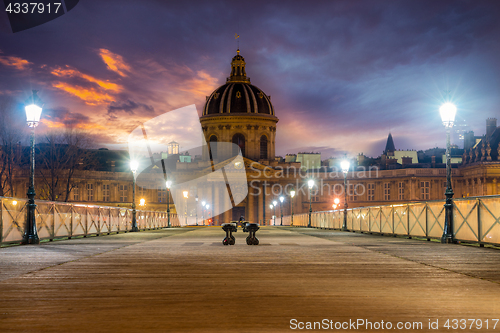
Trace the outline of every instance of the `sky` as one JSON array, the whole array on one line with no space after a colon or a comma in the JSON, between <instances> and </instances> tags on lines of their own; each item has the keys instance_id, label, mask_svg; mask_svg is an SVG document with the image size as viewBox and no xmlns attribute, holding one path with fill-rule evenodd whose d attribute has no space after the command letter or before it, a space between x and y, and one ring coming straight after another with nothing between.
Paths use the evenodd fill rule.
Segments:
<instances>
[{"instance_id":1,"label":"sky","mask_svg":"<svg viewBox=\"0 0 500 333\"><path fill-rule=\"evenodd\" d=\"M445 131L440 121L439 106L450 99L457 107L457 123L479 135L485 134L485 119L498 116L500 100L500 1L425 1L367 1L223 1L85 0L59 18L28 30L12 33L5 12L0 12L0 94L14 98L21 106L34 88L45 105L39 132L71 126L91 131L97 146L127 150L127 137L139 125L164 113L194 104L200 116L207 96L225 82L230 72L230 63L238 46L246 62L246 71L252 83L271 96L277 118L276 155L301 152L321 152L324 159L334 156L365 154L374 158L382 153L389 131L393 136L396 149L424 149L445 146ZM460 145L459 136L453 135L453 142Z\"/></svg>"}]
</instances>

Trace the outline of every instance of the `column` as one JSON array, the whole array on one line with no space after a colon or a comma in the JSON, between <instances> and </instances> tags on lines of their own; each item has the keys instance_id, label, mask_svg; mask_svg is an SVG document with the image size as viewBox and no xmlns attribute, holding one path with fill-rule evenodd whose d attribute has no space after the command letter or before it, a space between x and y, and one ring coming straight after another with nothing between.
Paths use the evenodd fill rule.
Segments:
<instances>
[{"instance_id":1,"label":"column","mask_svg":"<svg viewBox=\"0 0 500 333\"><path fill-rule=\"evenodd\" d=\"M252 223L258 223L257 219L255 217L255 196L255 192L254 190L250 185L248 189L247 204L247 209L246 207L247 212L246 216L246 220Z\"/></svg>"}]
</instances>

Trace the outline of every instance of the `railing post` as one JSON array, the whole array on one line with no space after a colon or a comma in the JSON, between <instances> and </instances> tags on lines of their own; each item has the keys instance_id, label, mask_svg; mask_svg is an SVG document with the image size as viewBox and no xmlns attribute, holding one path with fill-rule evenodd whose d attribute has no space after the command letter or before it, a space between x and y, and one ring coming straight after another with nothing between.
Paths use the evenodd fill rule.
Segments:
<instances>
[{"instance_id":1,"label":"railing post","mask_svg":"<svg viewBox=\"0 0 500 333\"><path fill-rule=\"evenodd\" d=\"M1 198L0 201L0 244L4 243L3 242L3 200L5 199Z\"/></svg>"},{"instance_id":2,"label":"railing post","mask_svg":"<svg viewBox=\"0 0 500 333\"><path fill-rule=\"evenodd\" d=\"M395 225L394 218L394 207L395 206L391 205L391 209L392 225L392 234L395 235L395 227L394 223Z\"/></svg>"},{"instance_id":3,"label":"railing post","mask_svg":"<svg viewBox=\"0 0 500 333\"><path fill-rule=\"evenodd\" d=\"M377 207L379 208L379 228L381 234L382 232L382 208L381 206Z\"/></svg>"},{"instance_id":4,"label":"railing post","mask_svg":"<svg viewBox=\"0 0 500 333\"><path fill-rule=\"evenodd\" d=\"M55 238L56 226L56 206L55 201L53 204L52 202L53 214L52 232L52 238L51 236L50 241L53 241L53 238Z\"/></svg>"},{"instance_id":5,"label":"railing post","mask_svg":"<svg viewBox=\"0 0 500 333\"><path fill-rule=\"evenodd\" d=\"M477 209L477 213L478 229L478 241L480 244L480 247L484 247L484 244L480 243L481 242L483 238L482 235L482 224L480 218L480 210L481 200L478 198L476 198L477 202L477 206L476 204Z\"/></svg>"},{"instance_id":6,"label":"railing post","mask_svg":"<svg viewBox=\"0 0 500 333\"><path fill-rule=\"evenodd\" d=\"M407 222L407 232L409 239L413 238L410 236L410 206L408 203L406 206Z\"/></svg>"},{"instance_id":7,"label":"railing post","mask_svg":"<svg viewBox=\"0 0 500 333\"><path fill-rule=\"evenodd\" d=\"M429 235L428 216L428 205L426 201L425 204L425 208L424 206L425 214L425 219L426 229L426 233L427 241L430 241Z\"/></svg>"},{"instance_id":8,"label":"railing post","mask_svg":"<svg viewBox=\"0 0 500 333\"><path fill-rule=\"evenodd\" d=\"M371 207L369 207L368 210L368 232L371 233Z\"/></svg>"}]
</instances>

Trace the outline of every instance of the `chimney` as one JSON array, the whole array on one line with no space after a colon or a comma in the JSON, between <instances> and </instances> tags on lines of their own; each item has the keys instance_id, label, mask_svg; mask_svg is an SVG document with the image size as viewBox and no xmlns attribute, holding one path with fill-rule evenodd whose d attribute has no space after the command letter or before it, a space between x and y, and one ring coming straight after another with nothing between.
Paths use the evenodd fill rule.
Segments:
<instances>
[{"instance_id":1,"label":"chimney","mask_svg":"<svg viewBox=\"0 0 500 333\"><path fill-rule=\"evenodd\" d=\"M404 166L413 164L412 163L412 157L402 157L402 165Z\"/></svg>"},{"instance_id":2,"label":"chimney","mask_svg":"<svg viewBox=\"0 0 500 333\"><path fill-rule=\"evenodd\" d=\"M486 138L488 139L493 133L496 130L497 126L497 119L495 118L488 118L486 121Z\"/></svg>"}]
</instances>

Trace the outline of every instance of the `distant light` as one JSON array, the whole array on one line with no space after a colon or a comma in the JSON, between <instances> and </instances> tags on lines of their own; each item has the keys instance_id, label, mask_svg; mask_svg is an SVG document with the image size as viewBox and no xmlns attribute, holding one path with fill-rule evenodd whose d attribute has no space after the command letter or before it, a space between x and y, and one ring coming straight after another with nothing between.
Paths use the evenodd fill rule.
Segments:
<instances>
[{"instance_id":1,"label":"distant light","mask_svg":"<svg viewBox=\"0 0 500 333\"><path fill-rule=\"evenodd\" d=\"M349 170L350 166L350 162L347 160L343 160L341 163L341 168L344 174L346 174Z\"/></svg>"},{"instance_id":2,"label":"distant light","mask_svg":"<svg viewBox=\"0 0 500 333\"><path fill-rule=\"evenodd\" d=\"M455 105L449 102L447 102L442 105L439 110L443 124L444 126L448 128L452 128L454 123L455 118L457 109Z\"/></svg>"},{"instance_id":3,"label":"distant light","mask_svg":"<svg viewBox=\"0 0 500 333\"><path fill-rule=\"evenodd\" d=\"M209 209L210 205L208 204L206 204L205 208L206 206L206 209Z\"/></svg>"},{"instance_id":4,"label":"distant light","mask_svg":"<svg viewBox=\"0 0 500 333\"><path fill-rule=\"evenodd\" d=\"M166 186L169 190L172 184L172 181L168 180L166 182Z\"/></svg>"},{"instance_id":5,"label":"distant light","mask_svg":"<svg viewBox=\"0 0 500 333\"><path fill-rule=\"evenodd\" d=\"M190 192L186 191L183 191L183 194L184 198L188 198L188 193Z\"/></svg>"},{"instance_id":6,"label":"distant light","mask_svg":"<svg viewBox=\"0 0 500 333\"><path fill-rule=\"evenodd\" d=\"M296 193L295 190L291 190L290 192L290 196L293 198L294 197Z\"/></svg>"},{"instance_id":7,"label":"distant light","mask_svg":"<svg viewBox=\"0 0 500 333\"><path fill-rule=\"evenodd\" d=\"M313 189L311 188L313 187L315 183L313 179L309 179L308 181L308 185L309 189Z\"/></svg>"},{"instance_id":8,"label":"distant light","mask_svg":"<svg viewBox=\"0 0 500 333\"><path fill-rule=\"evenodd\" d=\"M270 204L270 208L273 209L274 208L273 204Z\"/></svg>"},{"instance_id":9,"label":"distant light","mask_svg":"<svg viewBox=\"0 0 500 333\"><path fill-rule=\"evenodd\" d=\"M140 206L144 206L145 204L145 200L146 199L142 198L140 200Z\"/></svg>"},{"instance_id":10,"label":"distant light","mask_svg":"<svg viewBox=\"0 0 500 333\"><path fill-rule=\"evenodd\" d=\"M130 163L130 167L132 172L135 173L136 173L137 169L138 169L139 165L138 161L134 160L131 160Z\"/></svg>"},{"instance_id":11,"label":"distant light","mask_svg":"<svg viewBox=\"0 0 500 333\"><path fill-rule=\"evenodd\" d=\"M15 200L11 203L13 203L13 205L17 205L18 202Z\"/></svg>"},{"instance_id":12,"label":"distant light","mask_svg":"<svg viewBox=\"0 0 500 333\"><path fill-rule=\"evenodd\" d=\"M273 202L274 207L275 206L277 205L277 201L275 199Z\"/></svg>"},{"instance_id":13,"label":"distant light","mask_svg":"<svg viewBox=\"0 0 500 333\"><path fill-rule=\"evenodd\" d=\"M279 201L280 199L280 201L282 204L284 200L284 196L280 196Z\"/></svg>"},{"instance_id":14,"label":"distant light","mask_svg":"<svg viewBox=\"0 0 500 333\"><path fill-rule=\"evenodd\" d=\"M202 206L205 206L206 202L204 201L202 201Z\"/></svg>"},{"instance_id":15,"label":"distant light","mask_svg":"<svg viewBox=\"0 0 500 333\"><path fill-rule=\"evenodd\" d=\"M340 201L339 198L335 198L334 201L335 204L338 205Z\"/></svg>"}]
</instances>

